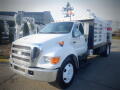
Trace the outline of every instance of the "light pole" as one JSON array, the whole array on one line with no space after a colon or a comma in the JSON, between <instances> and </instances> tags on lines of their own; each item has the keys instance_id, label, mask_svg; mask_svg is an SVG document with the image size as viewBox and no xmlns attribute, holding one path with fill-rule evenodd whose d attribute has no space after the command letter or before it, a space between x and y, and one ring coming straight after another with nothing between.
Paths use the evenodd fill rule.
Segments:
<instances>
[{"instance_id":1,"label":"light pole","mask_svg":"<svg viewBox=\"0 0 120 90\"><path fill-rule=\"evenodd\" d=\"M69 2L66 3L68 4L64 7L63 8L63 12L65 12L64 15L65 13L65 17L70 17L70 21L71 21L71 17L74 16L73 10L74 10L73 6L72 8Z\"/></svg>"}]
</instances>

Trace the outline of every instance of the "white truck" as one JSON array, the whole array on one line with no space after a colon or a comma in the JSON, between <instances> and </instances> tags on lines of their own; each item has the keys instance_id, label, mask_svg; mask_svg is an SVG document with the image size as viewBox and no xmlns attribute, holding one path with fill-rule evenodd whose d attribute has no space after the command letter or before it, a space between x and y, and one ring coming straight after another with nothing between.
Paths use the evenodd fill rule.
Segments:
<instances>
[{"instance_id":1,"label":"white truck","mask_svg":"<svg viewBox=\"0 0 120 90\"><path fill-rule=\"evenodd\" d=\"M111 26L107 24L109 23L107 21L103 21L96 18L97 19L81 20L76 21L60 22L54 22L47 25L41 30L40 30L38 34L32 35L27 36L19 39L13 42L12 45L10 59L10 65L12 70L19 74L23 75L28 78L43 81L50 82L54 82L61 88L66 88L70 86L71 85L77 70L79 69L80 64L81 60L86 60L87 56L95 54L103 56L107 56L110 54L111 40Z\"/></svg>"}]
</instances>

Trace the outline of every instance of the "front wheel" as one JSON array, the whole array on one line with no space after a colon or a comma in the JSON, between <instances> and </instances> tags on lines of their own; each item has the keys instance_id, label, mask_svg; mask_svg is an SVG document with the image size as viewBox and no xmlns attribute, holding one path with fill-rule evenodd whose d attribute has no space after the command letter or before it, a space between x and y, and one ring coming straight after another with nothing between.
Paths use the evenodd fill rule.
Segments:
<instances>
[{"instance_id":1,"label":"front wheel","mask_svg":"<svg viewBox=\"0 0 120 90\"><path fill-rule=\"evenodd\" d=\"M69 58L65 60L62 65L58 72L57 77L57 79L55 83L57 83L57 87L64 89L70 86L71 85L75 75L75 65L73 61Z\"/></svg>"}]
</instances>

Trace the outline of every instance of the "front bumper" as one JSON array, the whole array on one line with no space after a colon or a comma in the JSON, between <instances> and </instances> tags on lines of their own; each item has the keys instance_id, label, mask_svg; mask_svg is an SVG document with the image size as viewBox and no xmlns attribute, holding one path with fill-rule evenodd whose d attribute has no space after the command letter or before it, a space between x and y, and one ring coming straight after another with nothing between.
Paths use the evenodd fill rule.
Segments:
<instances>
[{"instance_id":1,"label":"front bumper","mask_svg":"<svg viewBox=\"0 0 120 90\"><path fill-rule=\"evenodd\" d=\"M44 81L48 82L52 82L56 80L57 74L58 69L52 70L37 68L28 68L17 65L13 63L11 63L11 69L15 72L28 78L36 80Z\"/></svg>"}]
</instances>

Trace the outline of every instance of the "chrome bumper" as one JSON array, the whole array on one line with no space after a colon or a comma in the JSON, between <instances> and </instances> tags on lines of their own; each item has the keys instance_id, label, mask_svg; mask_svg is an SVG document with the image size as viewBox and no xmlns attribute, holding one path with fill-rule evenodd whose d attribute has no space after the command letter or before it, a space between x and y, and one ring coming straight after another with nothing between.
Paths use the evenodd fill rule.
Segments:
<instances>
[{"instance_id":1,"label":"chrome bumper","mask_svg":"<svg viewBox=\"0 0 120 90\"><path fill-rule=\"evenodd\" d=\"M28 68L17 65L13 63L11 63L11 69L15 72L28 78L36 80L44 81L48 82L52 82L56 80L57 74L58 69L52 70L37 68Z\"/></svg>"}]
</instances>

